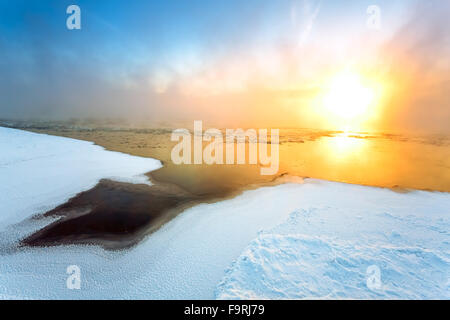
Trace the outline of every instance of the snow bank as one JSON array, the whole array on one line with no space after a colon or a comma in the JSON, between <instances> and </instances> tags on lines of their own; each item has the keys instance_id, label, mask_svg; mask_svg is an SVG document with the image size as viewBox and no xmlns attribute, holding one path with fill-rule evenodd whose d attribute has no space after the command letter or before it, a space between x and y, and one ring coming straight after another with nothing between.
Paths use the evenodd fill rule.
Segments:
<instances>
[{"instance_id":1,"label":"snow bank","mask_svg":"<svg viewBox=\"0 0 450 320\"><path fill-rule=\"evenodd\" d=\"M428 299L433 298L450 299L449 266L450 261L448 253L439 249L430 249L422 246L395 244L396 241L367 243L362 242L342 241L328 235L320 236L310 236L302 234L281 234L274 231L270 233L262 233L248 247L228 272L223 282L218 286L217 299L310 299L323 298L340 299L344 298L361 299ZM370 270L373 266L380 270L380 282L377 287L366 283L373 274ZM393 238L400 237L394 233Z\"/></svg>"},{"instance_id":2,"label":"snow bank","mask_svg":"<svg viewBox=\"0 0 450 320\"><path fill-rule=\"evenodd\" d=\"M100 179L107 178L119 181L138 183L150 183L143 174L161 167L160 161L153 159L136 157L121 153L108 151L90 142L40 134L0 127L0 230L6 225L18 222L29 216L47 211L66 201L78 193L93 188Z\"/></svg>"},{"instance_id":3,"label":"snow bank","mask_svg":"<svg viewBox=\"0 0 450 320\"><path fill-rule=\"evenodd\" d=\"M299 208L291 213L286 221L271 229L262 232L249 245L231 267L215 292L219 299L253 298L258 299L285 299L308 298L413 299L450 298L450 198L448 194L415 191L408 194L399 194L388 190L351 185L310 181L299 194ZM375 276L374 270L379 270L379 281L374 287L373 282L366 283Z\"/></svg>"}]
</instances>

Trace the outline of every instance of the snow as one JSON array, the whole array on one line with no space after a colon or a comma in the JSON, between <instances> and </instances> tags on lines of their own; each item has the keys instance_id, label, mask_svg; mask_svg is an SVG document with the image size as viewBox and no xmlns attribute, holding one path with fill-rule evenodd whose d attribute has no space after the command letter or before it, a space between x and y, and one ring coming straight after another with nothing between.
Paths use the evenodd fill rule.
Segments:
<instances>
[{"instance_id":1,"label":"snow","mask_svg":"<svg viewBox=\"0 0 450 320\"><path fill-rule=\"evenodd\" d=\"M365 299L450 299L450 293L450 200L448 194L416 191L406 194L400 194L384 189L317 181L309 181L299 193L301 204L283 223L259 233L227 271L223 281L217 286L216 297L220 299L300 299L304 298ZM380 285L375 287L366 283L373 274L370 267L380 270Z\"/></svg>"},{"instance_id":2,"label":"snow","mask_svg":"<svg viewBox=\"0 0 450 320\"><path fill-rule=\"evenodd\" d=\"M448 193L415 191L408 193L399 193L384 189L310 179L306 179L303 183L289 183L247 191L235 198L210 204L202 204L188 209L131 249L119 251L107 251L95 246L67 246L43 248L30 248L0 253L0 298L59 299L113 299L148 298L157 299L304 298L449 298L450 278L449 266L450 258L449 218L450 198ZM99 163L112 169L94 168L82 175L117 176L128 179L148 170L144 164L131 173L128 167L136 158L100 150L99 160L86 156L76 162L80 168ZM1 163L11 163L9 169L1 167L1 175L8 176L7 190L21 190L22 185L15 182L13 177L21 172L16 166L18 162L10 159L26 159L26 155L32 154L34 160L41 152L23 152L23 157L1 156ZM26 207L55 205L70 193L66 190L65 195L55 200L43 193L34 198L31 191L21 198L21 210ZM7 218L0 221L7 231L13 228L20 235L37 226L32 223L11 224L22 219L10 211ZM81 271L81 290L71 290L66 287L66 268L71 265L78 265ZM371 266L379 268L381 276L381 288L368 289L366 269ZM53 157L41 158L40 168L57 168L50 178L59 176L58 171L64 171ZM69 150L78 150L78 141L64 139L62 143ZM54 137L38 136L48 140L45 145L57 144ZM15 144L25 146L27 138L17 138ZM32 136L34 146L42 144L38 137ZM85 152L96 147L88 143ZM0 236L0 248L7 232ZM89 188L86 181L78 187ZM22 166L21 170L31 174L30 170Z\"/></svg>"},{"instance_id":3,"label":"snow","mask_svg":"<svg viewBox=\"0 0 450 320\"><path fill-rule=\"evenodd\" d=\"M78 193L94 187L100 179L107 178L122 182L143 183L150 183L144 173L157 169L161 167L160 161L154 159L135 157L121 153L108 151L90 142L40 134L0 127L0 229L5 225L19 222L25 218L35 214L45 212L63 203Z\"/></svg>"},{"instance_id":4,"label":"snow","mask_svg":"<svg viewBox=\"0 0 450 320\"><path fill-rule=\"evenodd\" d=\"M222 299L306 299L326 298L333 299L351 298L364 299L384 298L393 299L415 299L450 298L449 263L448 247L442 251L421 246L404 244L396 244L396 241L377 241L365 243L361 241L343 241L329 235L311 236L302 233L302 228L297 228L297 233L279 231L275 229L270 232L260 234L247 248L230 269L222 283L218 285L217 298ZM380 270L380 287L371 288L367 283L371 265ZM392 238L401 238L400 234L392 232Z\"/></svg>"}]
</instances>

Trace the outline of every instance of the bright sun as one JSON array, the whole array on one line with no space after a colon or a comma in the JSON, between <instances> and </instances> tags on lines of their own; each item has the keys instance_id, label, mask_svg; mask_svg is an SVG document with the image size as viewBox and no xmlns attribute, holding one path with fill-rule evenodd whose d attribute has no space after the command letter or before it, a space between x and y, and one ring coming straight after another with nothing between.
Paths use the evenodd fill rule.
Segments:
<instances>
[{"instance_id":1,"label":"bright sun","mask_svg":"<svg viewBox=\"0 0 450 320\"><path fill-rule=\"evenodd\" d=\"M346 73L339 74L332 79L326 89L323 99L323 105L328 114L330 113L340 120L349 120L360 119L368 117L370 113L370 108L374 106L376 95L375 89L364 83L359 75L351 72L344 72Z\"/></svg>"}]
</instances>

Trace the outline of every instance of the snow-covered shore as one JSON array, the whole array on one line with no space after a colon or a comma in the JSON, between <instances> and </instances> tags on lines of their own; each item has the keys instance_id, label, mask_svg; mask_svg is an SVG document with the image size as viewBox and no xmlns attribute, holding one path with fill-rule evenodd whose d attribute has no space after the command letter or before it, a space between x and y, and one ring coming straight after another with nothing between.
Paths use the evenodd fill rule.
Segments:
<instances>
[{"instance_id":1,"label":"snow-covered shore","mask_svg":"<svg viewBox=\"0 0 450 320\"><path fill-rule=\"evenodd\" d=\"M216 297L222 299L295 299L299 298L358 299L450 299L450 203L448 194L415 191L409 194L398 194L388 190L319 181L308 181L299 192L301 205L291 213L283 223L262 232L252 241L228 270L226 275L216 291Z\"/></svg>"},{"instance_id":2,"label":"snow-covered shore","mask_svg":"<svg viewBox=\"0 0 450 320\"><path fill-rule=\"evenodd\" d=\"M78 193L92 188L100 179L109 178L118 181L127 181L135 183L150 183L144 173L160 168L161 164L159 160L131 156L123 153L107 151L103 148L90 142L29 132L20 130L0 127L0 229L5 225L18 222L29 216L47 211L66 201Z\"/></svg>"},{"instance_id":3,"label":"snow-covered shore","mask_svg":"<svg viewBox=\"0 0 450 320\"><path fill-rule=\"evenodd\" d=\"M247 191L235 198L215 203L198 205L187 210L129 250L109 252L94 246L68 246L45 248L29 248L9 253L1 253L0 276L0 298L118 299L129 298L179 299L246 298L449 298L450 276L450 195L446 193L417 191L398 193L385 189L309 179L302 183L290 183ZM0 156L2 184L2 210L7 210L6 217L0 218L0 230L22 220L31 212L26 208L47 208L65 201L70 194L92 186L100 177L116 177L129 179L158 167L159 162L110 152L88 143L0 128L0 144L18 151ZM71 290L66 287L68 265L78 265L81 271L81 290ZM368 289L366 271L369 266L376 266L381 272L381 288ZM55 184L66 167L66 161L79 171L72 176L71 189ZM61 154L65 160L61 162L40 149L54 150L61 140ZM50 184L46 192L32 193L39 185ZM66 191L58 198L50 197L60 187ZM39 167L27 166L26 159L39 162ZM89 180L81 181L81 176L91 176ZM32 184L27 188L22 192L23 184ZM18 196L9 201L8 194ZM21 206L14 206L20 197ZM91 148L98 149L96 156Z\"/></svg>"}]
</instances>

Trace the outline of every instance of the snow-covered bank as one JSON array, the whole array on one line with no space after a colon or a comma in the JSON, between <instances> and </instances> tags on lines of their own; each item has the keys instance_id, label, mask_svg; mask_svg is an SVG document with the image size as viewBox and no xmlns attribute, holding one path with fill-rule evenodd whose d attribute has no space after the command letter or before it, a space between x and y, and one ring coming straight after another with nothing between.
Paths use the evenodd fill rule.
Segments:
<instances>
[{"instance_id":1,"label":"snow-covered bank","mask_svg":"<svg viewBox=\"0 0 450 320\"><path fill-rule=\"evenodd\" d=\"M364 212L364 217L359 215L357 211L326 207L295 211L290 216L287 221L270 230L261 233L251 243L228 271L226 276L217 289L217 299L288 299L317 298L339 299L344 298L371 299L375 298L392 299L450 299L450 251L448 231L450 226L447 219L433 217L428 219L407 214L403 217L385 212Z\"/></svg>"},{"instance_id":2,"label":"snow-covered bank","mask_svg":"<svg viewBox=\"0 0 450 320\"><path fill-rule=\"evenodd\" d=\"M339 297L348 298L370 297L381 298L449 298L450 256L450 194L446 193L416 191L403 194L384 189L308 179L302 184L287 184L248 191L233 199L211 204L198 205L187 210L131 249L118 252L107 251L93 246L73 246L42 248L29 248L0 256L0 298L153 298L157 299L172 298L183 299L260 297L265 298ZM370 290L366 285L366 269L373 264L381 270L381 290ZM78 265L81 271L81 290L71 290L66 287L68 265ZM41 158L43 167L53 168L57 176L62 164L45 164L53 158ZM23 206L32 203L51 199L22 197ZM79 160L79 166L84 167L98 159L86 157ZM5 189L14 186L20 191L21 185L8 178ZM103 159L103 167L116 158L109 152ZM33 170L20 167L31 175L28 181L33 181ZM121 166L117 164L116 169L127 177ZM14 162L2 156L2 163ZM11 172L22 172L12 165ZM5 175L13 177L5 166ZM111 176L119 174L111 168ZM37 153L22 153L35 157ZM92 174L105 168L96 168Z\"/></svg>"},{"instance_id":3,"label":"snow-covered bank","mask_svg":"<svg viewBox=\"0 0 450 320\"><path fill-rule=\"evenodd\" d=\"M33 133L14 129L0 127L0 230L7 224L15 223L35 214L47 211L63 203L71 197L82 191L90 189L102 178L108 178L118 181L123 181L137 183L150 183L143 174L161 167L160 161L153 159L136 157L121 153L108 151L90 142L66 138Z\"/></svg>"}]
</instances>

